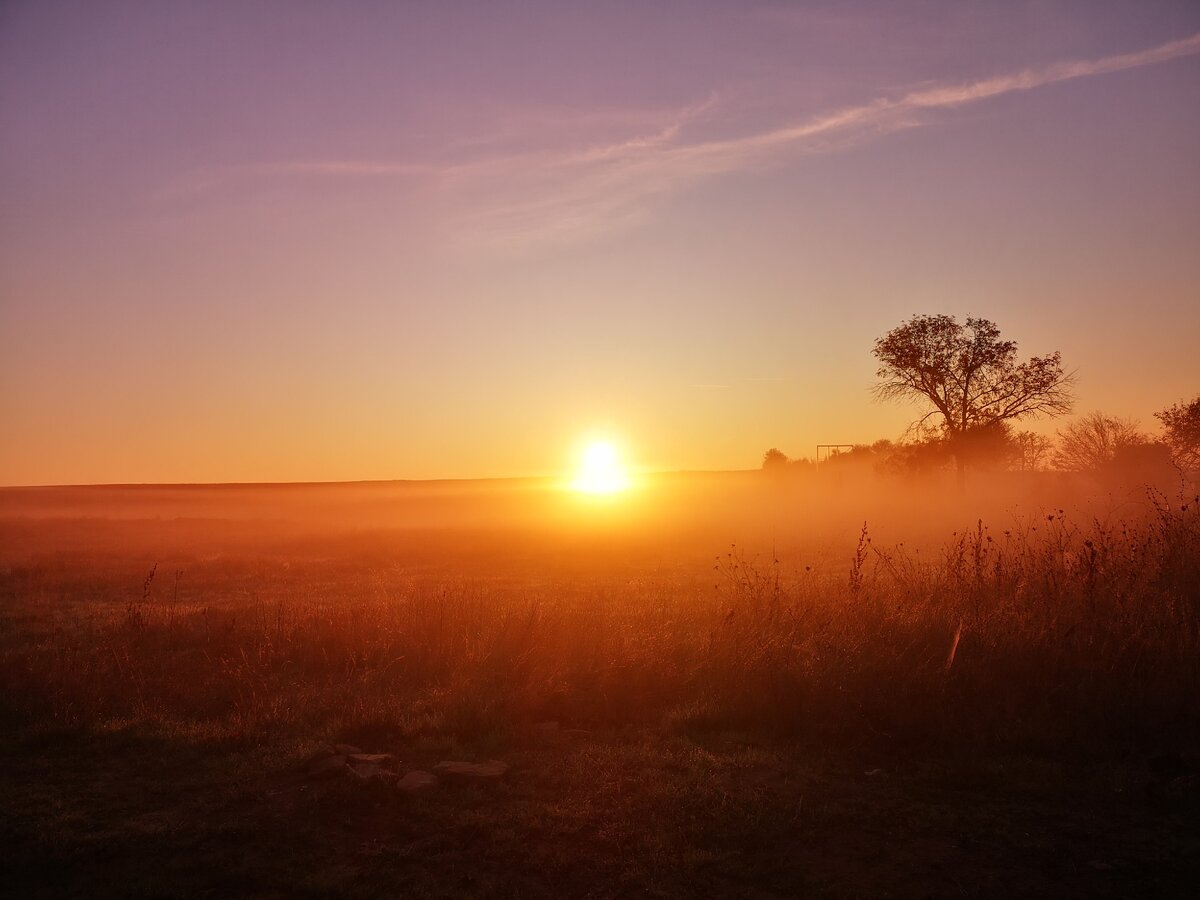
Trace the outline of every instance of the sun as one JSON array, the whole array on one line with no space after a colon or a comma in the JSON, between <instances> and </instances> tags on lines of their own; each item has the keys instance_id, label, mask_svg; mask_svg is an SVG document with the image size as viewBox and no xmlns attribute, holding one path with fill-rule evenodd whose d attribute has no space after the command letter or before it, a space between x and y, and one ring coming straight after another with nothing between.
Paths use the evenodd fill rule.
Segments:
<instances>
[{"instance_id":1,"label":"sun","mask_svg":"<svg viewBox=\"0 0 1200 900\"><path fill-rule=\"evenodd\" d=\"M613 494L624 490L630 486L630 479L616 448L612 443L605 441L598 441L588 444L583 452L575 479L571 485L575 490L590 494Z\"/></svg>"}]
</instances>

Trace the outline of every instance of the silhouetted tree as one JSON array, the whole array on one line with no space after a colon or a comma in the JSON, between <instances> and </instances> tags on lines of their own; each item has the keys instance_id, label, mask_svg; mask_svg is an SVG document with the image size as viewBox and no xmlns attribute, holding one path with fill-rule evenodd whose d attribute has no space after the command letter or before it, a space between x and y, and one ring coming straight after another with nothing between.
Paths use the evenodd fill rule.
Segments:
<instances>
[{"instance_id":1,"label":"silhouetted tree","mask_svg":"<svg viewBox=\"0 0 1200 900\"><path fill-rule=\"evenodd\" d=\"M1071 390L1074 375L1064 372L1059 352L1018 362L1016 341L1001 340L998 327L987 319L968 317L963 325L950 315L924 315L911 318L876 341L873 352L879 363L875 393L880 399L915 400L931 407L909 428L919 434L932 431L945 437L961 476L973 451L995 440L996 430L1006 423L1042 415L1057 416L1070 411L1073 401Z\"/></svg>"},{"instance_id":2,"label":"silhouetted tree","mask_svg":"<svg viewBox=\"0 0 1200 900\"><path fill-rule=\"evenodd\" d=\"M892 444L879 463L879 470L886 475L907 477L936 475L953 465L953 458L944 439L935 436L925 440L900 442Z\"/></svg>"},{"instance_id":3,"label":"silhouetted tree","mask_svg":"<svg viewBox=\"0 0 1200 900\"><path fill-rule=\"evenodd\" d=\"M772 448L764 453L762 464L763 471L779 471L786 467L789 461L787 456L783 452L776 448Z\"/></svg>"},{"instance_id":4,"label":"silhouetted tree","mask_svg":"<svg viewBox=\"0 0 1200 900\"><path fill-rule=\"evenodd\" d=\"M1163 425L1165 430L1165 443L1169 447L1174 463L1186 471L1200 470L1200 395L1188 403L1178 403L1154 414Z\"/></svg>"},{"instance_id":5,"label":"silhouetted tree","mask_svg":"<svg viewBox=\"0 0 1200 900\"><path fill-rule=\"evenodd\" d=\"M1055 467L1062 470L1079 472L1098 471L1109 467L1123 455L1129 456L1134 448L1144 447L1152 442L1140 429L1137 422L1131 419L1105 415L1099 412L1094 412L1069 424L1058 432L1058 448L1053 457Z\"/></svg>"},{"instance_id":6,"label":"silhouetted tree","mask_svg":"<svg viewBox=\"0 0 1200 900\"><path fill-rule=\"evenodd\" d=\"M980 425L970 429L948 443L957 460L960 456L971 461L972 465L978 468L994 470L1013 468L1018 452L1015 442L1014 431L1006 421L997 421L984 425Z\"/></svg>"},{"instance_id":7,"label":"silhouetted tree","mask_svg":"<svg viewBox=\"0 0 1200 900\"><path fill-rule=\"evenodd\" d=\"M1023 471L1037 471L1045 468L1050 459L1054 446L1053 442L1049 437L1026 430L1021 430L1012 435L1014 468Z\"/></svg>"}]
</instances>

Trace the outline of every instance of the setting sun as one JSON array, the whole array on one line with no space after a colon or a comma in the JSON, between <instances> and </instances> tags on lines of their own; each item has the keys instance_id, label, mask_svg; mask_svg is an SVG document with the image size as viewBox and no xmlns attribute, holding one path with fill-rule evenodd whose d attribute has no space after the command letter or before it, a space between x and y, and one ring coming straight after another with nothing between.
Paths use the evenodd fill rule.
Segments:
<instances>
[{"instance_id":1,"label":"setting sun","mask_svg":"<svg viewBox=\"0 0 1200 900\"><path fill-rule=\"evenodd\" d=\"M614 445L609 442L602 441L589 444L583 452L575 479L571 486L578 491L591 494L612 494L628 488L630 482L628 474Z\"/></svg>"},{"instance_id":2,"label":"setting sun","mask_svg":"<svg viewBox=\"0 0 1200 900\"><path fill-rule=\"evenodd\" d=\"M0 811L0 883L16 897L237 896L698 896L1200 896L1200 0L692 0L681 2L175 2L0 0Z\"/></svg>"}]
</instances>

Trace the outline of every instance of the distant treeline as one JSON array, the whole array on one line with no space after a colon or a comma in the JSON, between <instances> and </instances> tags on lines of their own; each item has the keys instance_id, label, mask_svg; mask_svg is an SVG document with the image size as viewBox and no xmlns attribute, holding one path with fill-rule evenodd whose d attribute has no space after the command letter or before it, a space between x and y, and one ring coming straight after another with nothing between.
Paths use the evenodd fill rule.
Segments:
<instances>
[{"instance_id":1,"label":"distant treeline","mask_svg":"<svg viewBox=\"0 0 1200 900\"><path fill-rule=\"evenodd\" d=\"M1015 428L1009 422L999 422L955 436L934 433L910 440L885 440L833 449L819 460L809 457L791 458L776 447L763 453L762 469L779 474L831 467L843 472L869 470L879 474L901 476L927 475L954 470L961 459L970 471L1049 471L1130 476L1150 481L1195 475L1200 468L1200 395L1188 403L1179 403L1154 414L1164 427L1161 436L1150 435L1135 420L1095 412L1070 422L1053 436Z\"/></svg>"}]
</instances>

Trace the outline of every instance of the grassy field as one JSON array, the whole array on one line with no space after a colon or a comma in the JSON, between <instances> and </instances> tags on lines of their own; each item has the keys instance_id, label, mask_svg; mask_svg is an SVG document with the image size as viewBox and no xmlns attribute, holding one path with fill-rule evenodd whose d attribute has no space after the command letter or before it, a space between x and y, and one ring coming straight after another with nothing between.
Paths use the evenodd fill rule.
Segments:
<instances>
[{"instance_id":1,"label":"grassy field","mask_svg":"<svg viewBox=\"0 0 1200 900\"><path fill-rule=\"evenodd\" d=\"M0 492L0 678L3 682L0 877L21 896L1001 896L1192 896L1200 879L1200 518L1194 496L1020 480L934 503L930 486L891 492L845 483L781 483L753 474L665 478L616 501L573 499L547 483L188 488L14 489ZM389 779L308 778L305 760L336 742L391 755L397 775L448 760L504 760L505 777L406 795Z\"/></svg>"}]
</instances>

